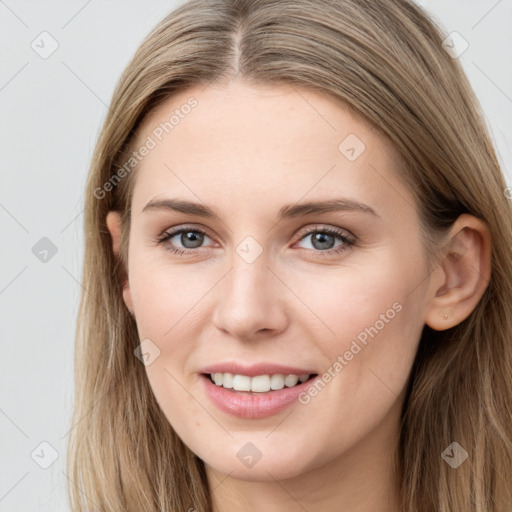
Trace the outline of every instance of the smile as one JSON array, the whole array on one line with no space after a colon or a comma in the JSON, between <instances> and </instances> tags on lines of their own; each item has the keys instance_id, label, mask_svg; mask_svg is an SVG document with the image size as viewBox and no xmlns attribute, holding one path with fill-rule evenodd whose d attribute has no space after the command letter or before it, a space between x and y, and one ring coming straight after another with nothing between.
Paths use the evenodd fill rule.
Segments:
<instances>
[{"instance_id":1,"label":"smile","mask_svg":"<svg viewBox=\"0 0 512 512\"><path fill-rule=\"evenodd\" d=\"M290 388L307 381L312 376L308 374L295 375L297 374L268 374L252 376L240 374L224 373L217 372L209 374L211 381L217 386L236 391L244 392L265 393L271 391L276 391L284 389L285 387Z\"/></svg>"},{"instance_id":2,"label":"smile","mask_svg":"<svg viewBox=\"0 0 512 512\"><path fill-rule=\"evenodd\" d=\"M268 368L267 364L268 373L264 373L263 367L254 367L246 369L246 373L235 373L233 366L230 372L226 371L222 372L217 371L213 368L204 373L200 372L200 377L207 399L219 410L232 416L247 420L261 419L273 416L290 407L297 402L300 394L307 391L308 387L314 384L319 377L318 373L289 372L283 367ZM239 371L243 368L235 368ZM284 373L277 373L284 370Z\"/></svg>"}]
</instances>

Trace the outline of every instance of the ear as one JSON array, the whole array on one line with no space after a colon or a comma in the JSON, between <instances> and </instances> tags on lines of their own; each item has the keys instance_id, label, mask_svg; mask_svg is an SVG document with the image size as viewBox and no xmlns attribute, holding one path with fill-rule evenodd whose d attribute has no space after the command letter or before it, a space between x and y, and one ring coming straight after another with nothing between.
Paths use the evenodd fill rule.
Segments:
<instances>
[{"instance_id":1,"label":"ear","mask_svg":"<svg viewBox=\"0 0 512 512\"><path fill-rule=\"evenodd\" d=\"M485 222L471 215L463 214L458 218L447 236L447 241L442 250L442 255L438 266L432 275L432 289L431 298L427 304L425 322L432 329L440 331L453 327L466 319L475 308L486 289L490 279L491 269L491 243L489 230Z\"/></svg>"},{"instance_id":2,"label":"ear","mask_svg":"<svg viewBox=\"0 0 512 512\"><path fill-rule=\"evenodd\" d=\"M112 238L112 248L114 253L118 258L121 238L121 232L122 226L120 213L116 211L109 211L106 217L106 224ZM134 311L128 277L123 285L123 299L130 313L134 316Z\"/></svg>"}]
</instances>

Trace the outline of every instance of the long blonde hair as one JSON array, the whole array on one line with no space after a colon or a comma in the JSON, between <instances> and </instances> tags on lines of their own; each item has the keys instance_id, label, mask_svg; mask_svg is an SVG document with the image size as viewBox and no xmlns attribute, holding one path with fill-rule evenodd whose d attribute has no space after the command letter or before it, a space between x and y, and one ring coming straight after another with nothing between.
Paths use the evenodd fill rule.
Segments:
<instances>
[{"instance_id":1,"label":"long blonde hair","mask_svg":"<svg viewBox=\"0 0 512 512\"><path fill-rule=\"evenodd\" d=\"M285 83L331 95L373 126L397 148L404 164L399 171L416 196L427 253L434 256L437 238L464 212L486 221L492 240L492 270L489 284L477 307L465 321L447 331L434 331L425 325L412 371L403 411L396 462L404 512L503 512L512 506L512 210L505 192L506 184L478 102L458 61L443 50L444 31L410 0L189 0L167 16L144 40L118 82L93 158L85 195L85 248L82 295L77 326L76 355L76 406L70 436L68 464L73 511L212 511L203 462L188 449L177 436L153 397L142 363L133 355L139 341L136 326L122 299L122 285L126 277L131 195L136 169L114 182L131 151L138 126L146 115L175 92L192 85L239 78L249 83ZM114 254L104 218L113 208L122 213L123 231L119 258ZM470 454L467 460L454 471L441 457L442 451L455 440Z\"/></svg>"}]
</instances>

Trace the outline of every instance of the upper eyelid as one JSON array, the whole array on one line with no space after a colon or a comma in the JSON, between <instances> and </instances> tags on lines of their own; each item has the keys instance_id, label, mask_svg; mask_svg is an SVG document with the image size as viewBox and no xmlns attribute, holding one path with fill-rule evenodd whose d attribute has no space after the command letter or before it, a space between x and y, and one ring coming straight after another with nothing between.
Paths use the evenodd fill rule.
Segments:
<instances>
[{"instance_id":1,"label":"upper eyelid","mask_svg":"<svg viewBox=\"0 0 512 512\"><path fill-rule=\"evenodd\" d=\"M297 236L300 237L303 235L307 235L311 234L315 232L330 231L335 231L339 236L343 235L348 238L355 239L355 236L350 233L347 229L339 227L332 226L324 224L314 224L313 226L309 226L302 228L297 232Z\"/></svg>"},{"instance_id":2,"label":"upper eyelid","mask_svg":"<svg viewBox=\"0 0 512 512\"><path fill-rule=\"evenodd\" d=\"M170 233L171 238L183 232L190 231L195 231L203 233L213 239L208 230L202 227L188 226L186 225L182 227L179 226L171 228L167 228L162 232L161 237L163 237Z\"/></svg>"}]
</instances>

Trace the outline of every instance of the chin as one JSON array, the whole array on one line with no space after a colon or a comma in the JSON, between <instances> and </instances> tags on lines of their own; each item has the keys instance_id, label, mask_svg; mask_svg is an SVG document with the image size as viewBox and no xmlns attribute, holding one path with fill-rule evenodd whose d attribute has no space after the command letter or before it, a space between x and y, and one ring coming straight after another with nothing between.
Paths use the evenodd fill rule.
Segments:
<instances>
[{"instance_id":1,"label":"chin","mask_svg":"<svg viewBox=\"0 0 512 512\"><path fill-rule=\"evenodd\" d=\"M225 447L221 455L216 455L209 454L203 457L197 452L205 463L216 471L234 478L247 481L270 481L291 479L322 465L312 457L305 458L304 444L294 443L292 450L282 445L280 447L273 443L266 443L262 440L255 439L254 442L247 440L242 443L237 440L229 447Z\"/></svg>"},{"instance_id":2,"label":"chin","mask_svg":"<svg viewBox=\"0 0 512 512\"><path fill-rule=\"evenodd\" d=\"M227 459L219 464L217 460L214 464L207 464L219 473L227 475L231 478L246 481L260 482L291 479L300 475L304 472L306 472L305 468L290 467L291 462L278 461L268 460L264 463L263 458L252 467L244 467L236 457L230 461Z\"/></svg>"}]
</instances>

